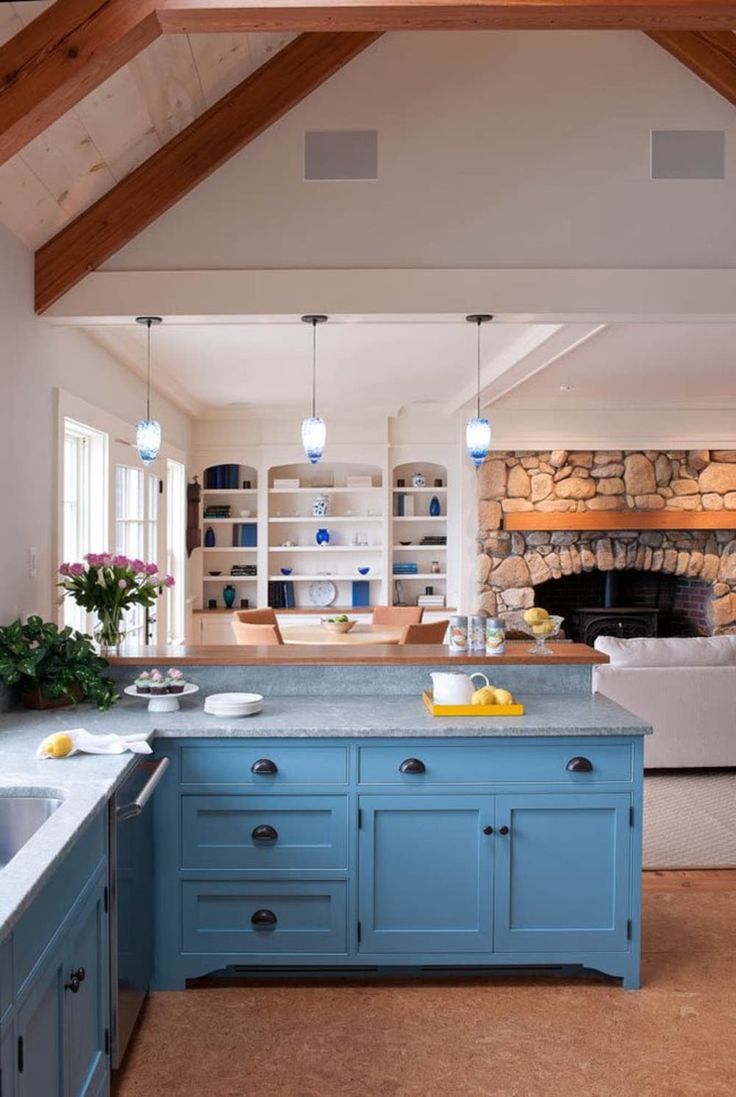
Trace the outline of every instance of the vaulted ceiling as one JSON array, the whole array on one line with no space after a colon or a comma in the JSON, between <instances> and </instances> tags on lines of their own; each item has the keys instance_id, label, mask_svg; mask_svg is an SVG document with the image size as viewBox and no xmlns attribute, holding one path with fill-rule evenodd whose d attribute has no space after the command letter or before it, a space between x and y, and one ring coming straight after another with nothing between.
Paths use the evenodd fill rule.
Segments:
<instances>
[{"instance_id":1,"label":"vaulted ceiling","mask_svg":"<svg viewBox=\"0 0 736 1097\"><path fill-rule=\"evenodd\" d=\"M34 251L158 150L294 37L292 33L246 33L242 34L198 34L161 36L83 99L0 167L0 220ZM0 4L0 46L52 4L50 0Z\"/></svg>"}]
</instances>

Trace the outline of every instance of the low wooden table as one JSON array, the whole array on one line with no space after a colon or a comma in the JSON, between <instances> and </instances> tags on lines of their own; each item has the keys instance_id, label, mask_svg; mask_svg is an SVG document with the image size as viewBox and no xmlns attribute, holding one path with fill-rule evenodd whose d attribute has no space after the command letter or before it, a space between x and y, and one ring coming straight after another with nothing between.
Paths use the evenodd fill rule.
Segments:
<instances>
[{"instance_id":1,"label":"low wooden table","mask_svg":"<svg viewBox=\"0 0 736 1097\"><path fill-rule=\"evenodd\" d=\"M375 626L368 624L357 623L348 633L338 633L330 631L320 625L284 626L281 630L284 644L332 645L337 644L369 645L388 644L398 644L403 628L399 626Z\"/></svg>"}]
</instances>

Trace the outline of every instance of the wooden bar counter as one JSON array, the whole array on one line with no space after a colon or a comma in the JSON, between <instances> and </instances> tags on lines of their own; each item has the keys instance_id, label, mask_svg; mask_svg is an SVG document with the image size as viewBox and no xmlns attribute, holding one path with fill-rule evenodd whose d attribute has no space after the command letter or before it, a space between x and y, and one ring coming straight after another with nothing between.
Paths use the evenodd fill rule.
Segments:
<instances>
[{"instance_id":1,"label":"wooden bar counter","mask_svg":"<svg viewBox=\"0 0 736 1097\"><path fill-rule=\"evenodd\" d=\"M499 656L472 654L450 655L445 645L331 645L236 646L147 646L124 648L119 655L110 657L110 662L121 667L145 665L172 666L238 666L379 665L412 666L463 665L500 666L539 665L545 666L586 665L591 666L608 662L607 656L584 644L566 642L550 643L552 656L537 656L530 653L531 640L506 642L506 654Z\"/></svg>"}]
</instances>

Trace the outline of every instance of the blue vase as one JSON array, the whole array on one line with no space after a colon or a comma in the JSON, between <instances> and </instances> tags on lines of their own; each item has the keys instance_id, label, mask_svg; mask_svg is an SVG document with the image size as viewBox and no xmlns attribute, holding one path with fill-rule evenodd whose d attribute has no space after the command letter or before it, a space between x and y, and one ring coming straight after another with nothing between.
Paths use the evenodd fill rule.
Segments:
<instances>
[{"instance_id":1,"label":"blue vase","mask_svg":"<svg viewBox=\"0 0 736 1097\"><path fill-rule=\"evenodd\" d=\"M440 516L441 511L441 507L439 498L436 495L431 498L429 506L429 512L430 516L435 517Z\"/></svg>"},{"instance_id":2,"label":"blue vase","mask_svg":"<svg viewBox=\"0 0 736 1097\"><path fill-rule=\"evenodd\" d=\"M330 538L329 531L325 528L319 528L316 532L315 538L318 545L329 544Z\"/></svg>"},{"instance_id":3,"label":"blue vase","mask_svg":"<svg viewBox=\"0 0 736 1097\"><path fill-rule=\"evenodd\" d=\"M215 533L212 527L208 526L205 532L204 541L204 546L208 548L214 547L216 543Z\"/></svg>"},{"instance_id":4,"label":"blue vase","mask_svg":"<svg viewBox=\"0 0 736 1097\"><path fill-rule=\"evenodd\" d=\"M227 608L232 608L235 600L236 590L234 586L228 583L223 589L223 600Z\"/></svg>"}]
</instances>

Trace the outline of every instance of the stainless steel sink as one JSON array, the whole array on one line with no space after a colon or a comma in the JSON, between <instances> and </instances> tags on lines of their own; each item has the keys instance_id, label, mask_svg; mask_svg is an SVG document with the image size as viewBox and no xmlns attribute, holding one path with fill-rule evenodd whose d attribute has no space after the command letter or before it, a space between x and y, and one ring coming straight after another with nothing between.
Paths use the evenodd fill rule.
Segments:
<instances>
[{"instance_id":1,"label":"stainless steel sink","mask_svg":"<svg viewBox=\"0 0 736 1097\"><path fill-rule=\"evenodd\" d=\"M0 870L11 860L42 825L61 805L63 800L45 795L17 795L0 790Z\"/></svg>"}]
</instances>

